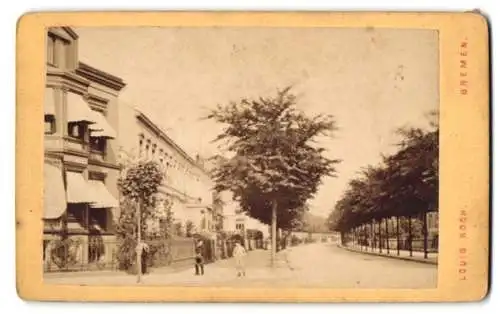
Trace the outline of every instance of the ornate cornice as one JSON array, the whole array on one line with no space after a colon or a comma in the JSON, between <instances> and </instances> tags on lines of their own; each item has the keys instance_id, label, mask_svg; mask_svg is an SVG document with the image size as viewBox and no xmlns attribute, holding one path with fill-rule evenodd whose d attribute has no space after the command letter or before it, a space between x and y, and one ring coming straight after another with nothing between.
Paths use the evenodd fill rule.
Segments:
<instances>
[{"instance_id":1,"label":"ornate cornice","mask_svg":"<svg viewBox=\"0 0 500 314\"><path fill-rule=\"evenodd\" d=\"M74 90L78 91L82 93L86 93L90 84L90 81L69 71L63 71L56 68L50 68L47 72L47 80L48 84L53 85L60 84L61 89L68 91L69 90ZM54 79L50 80L51 76Z\"/></svg>"},{"instance_id":2,"label":"ornate cornice","mask_svg":"<svg viewBox=\"0 0 500 314\"><path fill-rule=\"evenodd\" d=\"M78 39L78 35L71 27L65 26L66 27L62 27L62 28L68 35L72 37L73 40L77 40Z\"/></svg>"},{"instance_id":3,"label":"ornate cornice","mask_svg":"<svg viewBox=\"0 0 500 314\"><path fill-rule=\"evenodd\" d=\"M64 164L65 170L71 171L82 172L87 168L87 165L72 161L64 160Z\"/></svg>"},{"instance_id":4,"label":"ornate cornice","mask_svg":"<svg viewBox=\"0 0 500 314\"><path fill-rule=\"evenodd\" d=\"M76 41L78 40L78 36L75 31L69 27L51 27L48 29L48 33L53 34L51 35L56 36L65 41L72 42Z\"/></svg>"},{"instance_id":5,"label":"ornate cornice","mask_svg":"<svg viewBox=\"0 0 500 314\"><path fill-rule=\"evenodd\" d=\"M126 83L120 78L86 64L82 62L79 62L76 71L77 74L89 80L103 85L113 89L119 91L125 87Z\"/></svg>"},{"instance_id":6,"label":"ornate cornice","mask_svg":"<svg viewBox=\"0 0 500 314\"><path fill-rule=\"evenodd\" d=\"M56 163L54 164L60 165L62 161L63 154L63 150L61 149L57 150L45 150L44 152L45 158L46 156L45 161L47 161L52 164Z\"/></svg>"},{"instance_id":7,"label":"ornate cornice","mask_svg":"<svg viewBox=\"0 0 500 314\"><path fill-rule=\"evenodd\" d=\"M80 157L84 157L88 158L90 154L86 151L84 150L76 149L65 147L64 150L64 154L67 155L71 155ZM66 137L65 140L67 140L70 138Z\"/></svg>"},{"instance_id":8,"label":"ornate cornice","mask_svg":"<svg viewBox=\"0 0 500 314\"><path fill-rule=\"evenodd\" d=\"M89 159L89 162L88 160L89 165L98 166L111 169L120 170L120 166L118 164L107 162L97 160L93 159Z\"/></svg>"},{"instance_id":9,"label":"ornate cornice","mask_svg":"<svg viewBox=\"0 0 500 314\"><path fill-rule=\"evenodd\" d=\"M95 107L98 109L106 111L107 107L109 100L105 98L92 94L87 94L86 97L91 107Z\"/></svg>"}]
</instances>

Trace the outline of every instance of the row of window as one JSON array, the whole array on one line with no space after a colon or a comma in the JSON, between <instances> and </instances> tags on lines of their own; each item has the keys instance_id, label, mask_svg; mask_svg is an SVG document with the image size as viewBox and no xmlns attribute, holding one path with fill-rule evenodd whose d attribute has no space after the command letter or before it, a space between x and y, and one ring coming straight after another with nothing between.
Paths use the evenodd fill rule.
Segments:
<instances>
[{"instance_id":1,"label":"row of window","mask_svg":"<svg viewBox=\"0 0 500 314\"><path fill-rule=\"evenodd\" d=\"M244 228L244 224L240 223L237 223L236 226L236 230L243 230Z\"/></svg>"},{"instance_id":2,"label":"row of window","mask_svg":"<svg viewBox=\"0 0 500 314\"><path fill-rule=\"evenodd\" d=\"M73 43L63 38L52 33L47 33L46 52L46 62L50 65L58 68L65 69L70 69L76 66L76 62L74 54L76 48Z\"/></svg>"},{"instance_id":3,"label":"row of window","mask_svg":"<svg viewBox=\"0 0 500 314\"><path fill-rule=\"evenodd\" d=\"M67 124L67 132L69 137L79 141L84 142L85 140L85 134L90 131L85 123L71 122ZM89 142L91 151L96 151L102 153L106 153L106 138L100 137L93 137L89 136ZM45 115L44 122L45 120L45 134L47 135L56 134L56 118L52 115Z\"/></svg>"},{"instance_id":4,"label":"row of window","mask_svg":"<svg viewBox=\"0 0 500 314\"><path fill-rule=\"evenodd\" d=\"M92 226L97 226L103 231L107 231L108 226L107 221L107 211L101 208L91 208L83 204L72 203L68 203L67 212L67 221L77 223L86 229Z\"/></svg>"},{"instance_id":5,"label":"row of window","mask_svg":"<svg viewBox=\"0 0 500 314\"><path fill-rule=\"evenodd\" d=\"M169 154L162 149L157 149L157 144L152 144L150 140L146 140L146 141L141 138L139 141L139 155L142 157L152 158L152 159L156 160L166 168L169 169L174 169L178 170L197 181L200 181L199 177L194 175L194 173L189 170L189 168L176 161L173 156Z\"/></svg>"}]
</instances>

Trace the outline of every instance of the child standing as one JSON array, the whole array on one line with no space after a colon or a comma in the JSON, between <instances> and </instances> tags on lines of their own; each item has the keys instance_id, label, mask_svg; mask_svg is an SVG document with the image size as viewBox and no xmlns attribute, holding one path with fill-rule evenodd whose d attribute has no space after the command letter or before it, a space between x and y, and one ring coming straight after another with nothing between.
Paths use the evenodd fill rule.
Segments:
<instances>
[{"instance_id":1,"label":"child standing","mask_svg":"<svg viewBox=\"0 0 500 314\"><path fill-rule=\"evenodd\" d=\"M237 242L233 251L233 257L235 258L236 266L237 273L238 277L246 275L245 271L244 258L245 254L246 256L246 251L244 247L238 242Z\"/></svg>"}]
</instances>

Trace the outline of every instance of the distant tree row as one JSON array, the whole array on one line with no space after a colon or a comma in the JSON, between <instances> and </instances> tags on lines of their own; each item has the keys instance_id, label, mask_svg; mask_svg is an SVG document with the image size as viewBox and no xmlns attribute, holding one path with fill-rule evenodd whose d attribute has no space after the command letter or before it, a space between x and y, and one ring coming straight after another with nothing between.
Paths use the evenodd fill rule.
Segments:
<instances>
[{"instance_id":1,"label":"distant tree row","mask_svg":"<svg viewBox=\"0 0 500 314\"><path fill-rule=\"evenodd\" d=\"M438 171L439 131L437 123L430 122L430 129L414 128L404 128L397 130L402 139L399 144L399 149L395 154L383 157L383 163L377 166L369 166L363 170L360 177L350 181L347 189L341 198L336 204L328 219L329 229L343 233L349 232L358 227L377 222L393 217L425 217L425 213L438 210ZM432 113L431 117L436 118L438 113Z\"/></svg>"}]
</instances>

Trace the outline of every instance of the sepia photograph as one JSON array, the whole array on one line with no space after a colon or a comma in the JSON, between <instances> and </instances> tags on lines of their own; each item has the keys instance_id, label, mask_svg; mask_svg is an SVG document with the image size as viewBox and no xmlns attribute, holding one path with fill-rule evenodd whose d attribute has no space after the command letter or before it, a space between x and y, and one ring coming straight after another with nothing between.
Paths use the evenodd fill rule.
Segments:
<instances>
[{"instance_id":1,"label":"sepia photograph","mask_svg":"<svg viewBox=\"0 0 500 314\"><path fill-rule=\"evenodd\" d=\"M43 266L43 282L48 285L214 287L246 288L437 289L439 245L438 167L439 143L439 31L430 29L308 27L60 27L46 28L44 118L43 241L39 263Z\"/></svg>"}]
</instances>

